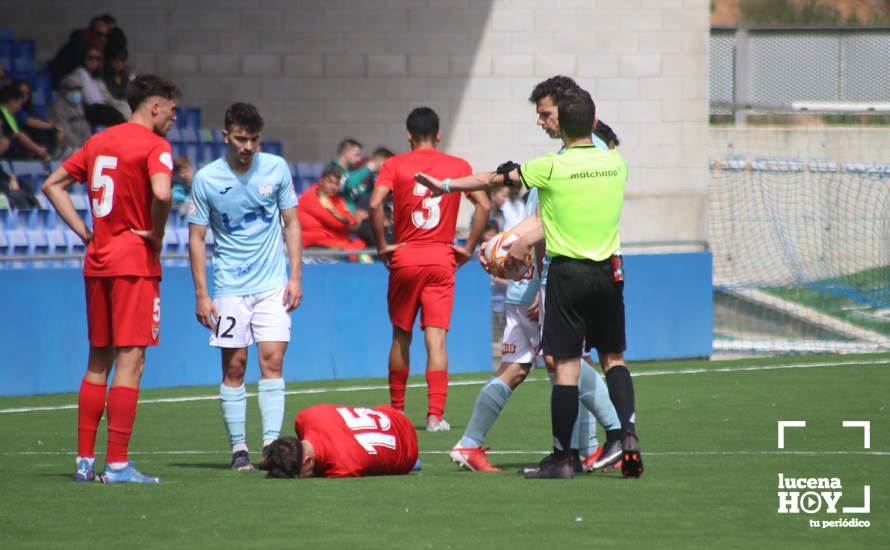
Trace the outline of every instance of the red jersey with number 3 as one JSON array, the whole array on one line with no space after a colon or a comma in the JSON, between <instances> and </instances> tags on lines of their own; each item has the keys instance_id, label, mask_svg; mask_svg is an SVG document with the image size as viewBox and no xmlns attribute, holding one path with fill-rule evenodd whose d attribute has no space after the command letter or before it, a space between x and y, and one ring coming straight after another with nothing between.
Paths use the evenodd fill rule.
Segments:
<instances>
[{"instance_id":1,"label":"red jersey with number 3","mask_svg":"<svg viewBox=\"0 0 890 550\"><path fill-rule=\"evenodd\" d=\"M443 153L434 149L419 149L387 159L381 167L375 185L389 188L393 194L394 237L396 243L406 243L392 254L390 268L412 265L455 265L453 249L456 222L460 204L460 193L447 193L433 199L428 189L414 180L415 173L422 172L438 179L455 178L471 175L472 170L468 162L463 159Z\"/></svg>"},{"instance_id":2,"label":"red jersey with number 3","mask_svg":"<svg viewBox=\"0 0 890 550\"><path fill-rule=\"evenodd\" d=\"M407 474L413 469L418 457L418 447L416 431L410 421L403 413L389 406L366 408L319 404L303 410L295 417L295 430L300 438L308 440L314 448L316 459L315 474L326 477L358 477L374 475L386 475Z\"/></svg>"},{"instance_id":3,"label":"red jersey with number 3","mask_svg":"<svg viewBox=\"0 0 890 550\"><path fill-rule=\"evenodd\" d=\"M158 173L172 174L173 162L171 147L167 140L141 125L134 123L124 123L110 128L91 137L80 150L65 161L62 166L70 176L88 185L94 236L87 248L84 263L84 275L96 277L113 276L161 276L161 266L148 242L130 230L152 230L151 207L153 195L149 177Z\"/></svg>"}]
</instances>

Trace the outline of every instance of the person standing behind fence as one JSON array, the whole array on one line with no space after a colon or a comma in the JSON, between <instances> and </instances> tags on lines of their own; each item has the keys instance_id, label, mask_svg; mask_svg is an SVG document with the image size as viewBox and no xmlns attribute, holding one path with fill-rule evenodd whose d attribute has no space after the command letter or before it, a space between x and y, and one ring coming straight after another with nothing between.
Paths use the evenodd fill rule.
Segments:
<instances>
[{"instance_id":1,"label":"person standing behind fence","mask_svg":"<svg viewBox=\"0 0 890 550\"><path fill-rule=\"evenodd\" d=\"M489 209L487 197L480 191L467 195L476 206L470 234L464 247L454 245L455 229L460 200L460 196L432 197L427 189L413 180L417 171L429 171L442 178L468 175L473 171L465 160L439 152L436 147L441 140L438 115L429 107L418 107L409 114L406 121L407 135L411 151L388 159L383 163L370 202L371 221L379 254L389 267L388 303L393 332L389 361L389 379L391 406L403 411L407 378L409 374L409 352L414 322L419 308L428 356L426 375L428 390L427 431L449 431L450 426L443 416L447 395L448 374L447 368L446 333L449 327L453 302L455 269L469 259L484 229ZM388 245L384 237L384 206L389 194L393 194L393 210L396 243Z\"/></svg>"},{"instance_id":2,"label":"person standing behind fence","mask_svg":"<svg viewBox=\"0 0 890 550\"><path fill-rule=\"evenodd\" d=\"M142 475L128 459L128 448L135 418L140 384L145 361L145 348L159 344L161 266L159 261L165 225L171 204L172 154L170 145L164 137L176 119L175 108L180 91L173 83L152 75L141 75L127 88L127 100L133 113L129 122L96 134L49 176L42 189L63 220L87 246L84 269L90 350L87 371L80 388L78 403L78 437L75 482L95 480L95 442L98 425L103 413L107 413L108 439L105 468L99 478L106 483L158 483L160 478ZM92 232L77 213L66 188L78 180L88 183L93 225ZM106 405L106 384L113 365L115 370Z\"/></svg>"},{"instance_id":3,"label":"person standing behind fence","mask_svg":"<svg viewBox=\"0 0 890 550\"><path fill-rule=\"evenodd\" d=\"M263 121L255 106L237 102L226 110L224 136L227 147L226 155L205 166L194 175L189 208L189 255L196 296L196 318L210 332L210 345L221 349L223 378L220 387L220 405L232 452L231 468L236 471L253 471L246 441L246 410L247 394L244 381L249 345L257 343L261 378L258 386L264 449L279 436L285 407L285 385L282 375L283 358L291 335L290 312L298 307L302 297L300 228L297 212L297 200L288 166L283 158L258 151ZM215 250L213 258L214 296L211 300L206 279L205 238L208 224L213 231ZM290 271L289 277L282 247L282 224ZM263 469L265 460L261 457L259 465Z\"/></svg>"}]
</instances>

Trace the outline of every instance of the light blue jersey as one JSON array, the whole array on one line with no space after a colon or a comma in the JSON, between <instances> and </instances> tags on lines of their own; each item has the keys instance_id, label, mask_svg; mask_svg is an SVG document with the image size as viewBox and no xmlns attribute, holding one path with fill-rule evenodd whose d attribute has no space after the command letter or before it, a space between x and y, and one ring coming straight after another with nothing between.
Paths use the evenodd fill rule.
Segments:
<instances>
[{"instance_id":1,"label":"light blue jersey","mask_svg":"<svg viewBox=\"0 0 890 550\"><path fill-rule=\"evenodd\" d=\"M284 254L280 211L297 206L297 200L288 166L283 158L267 153L256 153L250 170L244 174L238 174L229 167L225 157L216 160L200 169L194 176L188 219L189 224L209 225L213 233L215 249L212 261L214 284L214 296L245 296L285 286L287 281L286 258Z\"/></svg>"},{"instance_id":2,"label":"light blue jersey","mask_svg":"<svg viewBox=\"0 0 890 550\"><path fill-rule=\"evenodd\" d=\"M546 254L542 260L541 280L541 284L546 284L549 267L551 260L549 255ZM604 151L609 151L608 145L600 138L595 134L591 134L591 140L593 145ZM560 148L559 155L565 150Z\"/></svg>"},{"instance_id":3,"label":"light blue jersey","mask_svg":"<svg viewBox=\"0 0 890 550\"><path fill-rule=\"evenodd\" d=\"M530 305L533 303L540 286L540 277L536 265L534 265L532 278L513 281L507 286L505 297L505 303L523 305ZM533 188L527 193L524 214L524 219L534 215L538 208L538 192L537 188ZM533 255L533 265L535 263Z\"/></svg>"}]
</instances>

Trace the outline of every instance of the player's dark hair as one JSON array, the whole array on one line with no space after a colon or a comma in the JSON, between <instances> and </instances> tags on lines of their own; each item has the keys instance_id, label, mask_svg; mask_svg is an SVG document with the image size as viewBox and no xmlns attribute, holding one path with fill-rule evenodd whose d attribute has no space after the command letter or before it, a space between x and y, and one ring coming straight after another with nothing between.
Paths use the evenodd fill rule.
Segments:
<instances>
[{"instance_id":1,"label":"player's dark hair","mask_svg":"<svg viewBox=\"0 0 890 550\"><path fill-rule=\"evenodd\" d=\"M275 478L292 479L298 477L301 471L303 455L303 448L299 438L292 436L285 436L277 439L270 444L267 450L267 478Z\"/></svg>"},{"instance_id":2,"label":"player's dark hair","mask_svg":"<svg viewBox=\"0 0 890 550\"><path fill-rule=\"evenodd\" d=\"M341 155L349 148L355 147L362 148L362 144L353 138L344 138L338 145L337 150L337 154Z\"/></svg>"},{"instance_id":3,"label":"player's dark hair","mask_svg":"<svg viewBox=\"0 0 890 550\"><path fill-rule=\"evenodd\" d=\"M155 75L147 74L142 74L131 80L126 89L126 100L132 111L136 111L141 104L152 97L161 97L165 99L172 100L181 97L181 90L172 82Z\"/></svg>"},{"instance_id":4,"label":"player's dark hair","mask_svg":"<svg viewBox=\"0 0 890 550\"><path fill-rule=\"evenodd\" d=\"M394 153L389 149L385 147L377 147L372 153L371 157L382 157L386 159L393 157Z\"/></svg>"},{"instance_id":5,"label":"player's dark hair","mask_svg":"<svg viewBox=\"0 0 890 550\"><path fill-rule=\"evenodd\" d=\"M439 130L439 118L435 111L429 107L417 107L410 112L406 120L406 128L408 132L415 141L430 140L434 140L438 134Z\"/></svg>"},{"instance_id":6,"label":"player's dark hair","mask_svg":"<svg viewBox=\"0 0 890 550\"><path fill-rule=\"evenodd\" d=\"M617 147L621 142L611 127L601 120L597 120L597 124L593 131L594 134L611 147Z\"/></svg>"},{"instance_id":7,"label":"player's dark hair","mask_svg":"<svg viewBox=\"0 0 890 550\"><path fill-rule=\"evenodd\" d=\"M573 91L569 91L557 104L561 133L570 138L576 138L588 136L592 133L595 119L595 105L589 93L579 88Z\"/></svg>"},{"instance_id":8,"label":"player's dark hair","mask_svg":"<svg viewBox=\"0 0 890 550\"><path fill-rule=\"evenodd\" d=\"M224 127L227 132L231 130L236 125L252 133L257 133L261 132L264 126L264 122L256 107L250 103L238 102L231 105L226 111L224 119Z\"/></svg>"},{"instance_id":9,"label":"player's dark hair","mask_svg":"<svg viewBox=\"0 0 890 550\"><path fill-rule=\"evenodd\" d=\"M324 169L319 179L324 179L328 177L333 176L339 180L343 177L343 173L340 167L330 162Z\"/></svg>"},{"instance_id":10,"label":"player's dark hair","mask_svg":"<svg viewBox=\"0 0 890 550\"><path fill-rule=\"evenodd\" d=\"M558 75L547 79L537 84L530 95L529 100L531 103L535 104L544 97L550 97L554 104L558 104L568 91L581 88L572 78L562 75Z\"/></svg>"}]
</instances>

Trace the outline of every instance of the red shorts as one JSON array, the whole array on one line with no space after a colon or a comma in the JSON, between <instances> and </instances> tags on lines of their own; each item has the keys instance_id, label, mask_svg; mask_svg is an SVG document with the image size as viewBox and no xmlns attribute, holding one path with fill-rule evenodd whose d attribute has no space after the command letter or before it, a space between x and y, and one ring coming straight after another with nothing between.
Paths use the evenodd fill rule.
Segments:
<instances>
[{"instance_id":1,"label":"red shorts","mask_svg":"<svg viewBox=\"0 0 890 550\"><path fill-rule=\"evenodd\" d=\"M405 266L390 270L388 294L389 314L393 325L407 332L411 332L419 307L421 311L421 328L432 327L448 329L453 305L455 268L451 266L425 265L421 266Z\"/></svg>"},{"instance_id":2,"label":"red shorts","mask_svg":"<svg viewBox=\"0 0 890 550\"><path fill-rule=\"evenodd\" d=\"M160 310L159 283L161 278L155 277L127 276L107 277L87 277L85 279L89 341L92 346L101 347L153 346L159 344Z\"/></svg>"}]
</instances>

